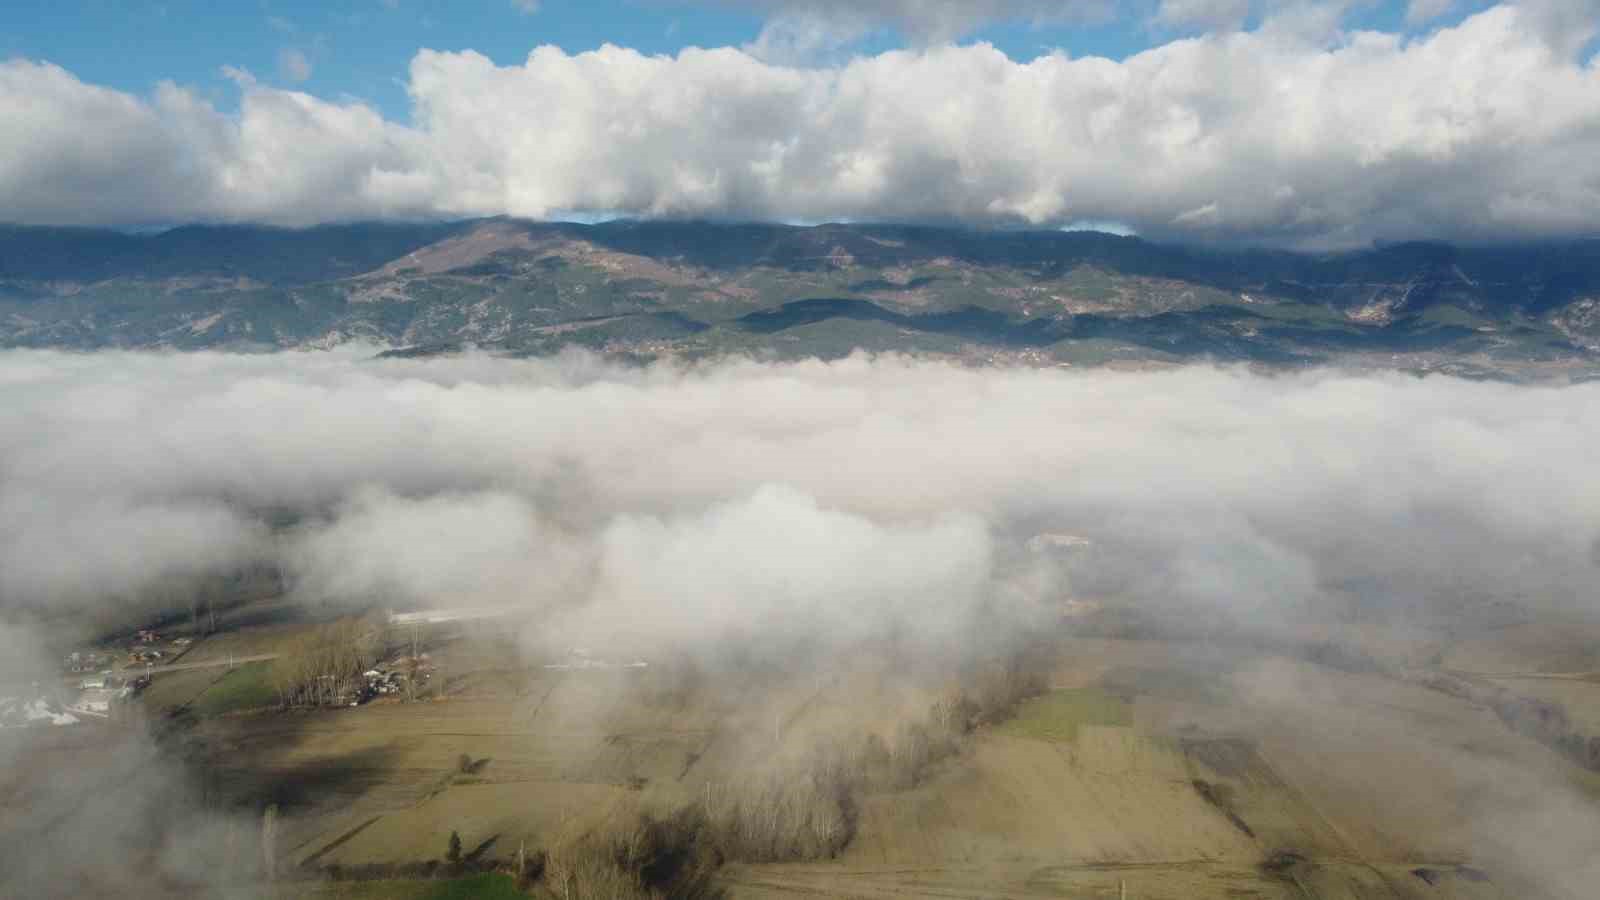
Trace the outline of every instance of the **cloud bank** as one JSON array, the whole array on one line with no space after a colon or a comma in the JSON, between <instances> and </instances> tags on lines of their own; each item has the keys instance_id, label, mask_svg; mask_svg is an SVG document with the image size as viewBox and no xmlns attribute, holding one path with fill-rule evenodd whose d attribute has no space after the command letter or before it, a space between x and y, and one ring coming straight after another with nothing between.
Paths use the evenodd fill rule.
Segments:
<instances>
[{"instance_id":1,"label":"cloud bank","mask_svg":"<svg viewBox=\"0 0 1600 900\"><path fill-rule=\"evenodd\" d=\"M695 366L618 367L581 353L521 362L476 355L426 361L374 360L351 346L333 352L260 355L0 352L0 649L0 679L28 680L44 637L162 604L182 610L184 584L264 565L279 570L294 598L317 607L516 606L529 610L526 645L722 662L733 651L793 663L807 675L833 660L884 653L951 666L1024 633L1057 634L1070 597L1180 625L1184 636L1251 635L1336 620L1414 635L1413 623L1470 630L1491 600L1537 617L1593 616L1600 536L1600 476L1590 452L1600 438L1600 382L1548 388L1330 370L1270 375L1202 366L1159 372L975 369L890 356L775 364L730 360ZM199 885L252 874L258 812L233 817L206 806L204 782L132 732L115 748L86 741L70 766L50 747L6 771L69 773L22 796L45 814L111 837L114 854L0 853L15 884L119 885L137 895L153 880ZM1421 767L1451 766L1493 815L1473 823L1472 843L1553 884L1589 885L1593 813L1560 783L1435 741L1425 731L1402 748ZM1370 753L1373 737L1321 717L1283 661L1262 671L1251 706L1308 728L1320 752Z\"/></svg>"},{"instance_id":2,"label":"cloud bank","mask_svg":"<svg viewBox=\"0 0 1600 900\"><path fill-rule=\"evenodd\" d=\"M1287 8L1253 31L1219 31L1170 42L1120 61L1052 54L1020 62L987 45L937 44L976 16L1051 16L1045 5L999 3L993 10L910 4L862 13L920 23L934 43L820 66L780 66L749 49L687 49L675 56L648 56L612 45L581 54L540 46L520 65L499 65L476 53L420 50L410 65L411 122L390 121L356 101L331 101L241 78L240 110L226 114L190 90L169 83L143 98L92 85L51 64L21 60L0 63L0 115L13 124L0 139L0 203L9 219L34 223L119 224L212 220L297 224L366 218L507 214L537 218L581 211L647 216L754 219L939 221L1054 226L1112 220L1164 239L1342 246L1380 239L1496 240L1591 232L1600 226L1600 65L1583 55L1600 21L1593 4L1527 0L1490 8L1424 36L1338 31L1339 17ZM1215 16L1214 3L1163 12L1174 21ZM778 13L821 7L778 4Z\"/></svg>"},{"instance_id":3,"label":"cloud bank","mask_svg":"<svg viewBox=\"0 0 1600 900\"><path fill-rule=\"evenodd\" d=\"M1141 607L1259 624L1346 614L1399 618L1495 595L1589 615L1600 528L1600 479L1588 457L1600 436L1600 383L1556 388L1330 372L1272 376L1202 367L1157 373L971 370L892 357L774 365L733 362L703 367L612 368L584 354L524 363L475 356L427 363L363 360L352 352L261 357L8 352L0 359L0 614L13 621L125 604L180 580L262 564L278 567L304 601L392 606L519 604L573 630L695 647L750 633L851 642L887 630L916 639L969 641L972 617L1001 603L1021 620L1055 608L1068 593L1130 599ZM1090 540L1090 553L1041 551L1040 533Z\"/></svg>"}]
</instances>

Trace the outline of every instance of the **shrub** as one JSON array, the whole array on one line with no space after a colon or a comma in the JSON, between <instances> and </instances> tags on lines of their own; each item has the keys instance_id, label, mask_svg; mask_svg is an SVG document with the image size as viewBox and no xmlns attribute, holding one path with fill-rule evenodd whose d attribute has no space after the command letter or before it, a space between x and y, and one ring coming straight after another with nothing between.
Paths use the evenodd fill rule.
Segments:
<instances>
[{"instance_id":1,"label":"shrub","mask_svg":"<svg viewBox=\"0 0 1600 900\"><path fill-rule=\"evenodd\" d=\"M670 897L691 900L712 895L711 876L720 860L707 847L703 838L703 819L696 810L688 809L662 820L644 814L631 821L564 838L551 847L543 859L543 875L546 888L559 898L613 898L617 900Z\"/></svg>"},{"instance_id":2,"label":"shrub","mask_svg":"<svg viewBox=\"0 0 1600 900\"><path fill-rule=\"evenodd\" d=\"M821 742L804 757L727 786L708 811L718 847L728 858L756 862L796 861L833 857L846 845L854 833L855 811L852 794L866 783L868 773L860 756L842 750L839 742Z\"/></svg>"}]
</instances>

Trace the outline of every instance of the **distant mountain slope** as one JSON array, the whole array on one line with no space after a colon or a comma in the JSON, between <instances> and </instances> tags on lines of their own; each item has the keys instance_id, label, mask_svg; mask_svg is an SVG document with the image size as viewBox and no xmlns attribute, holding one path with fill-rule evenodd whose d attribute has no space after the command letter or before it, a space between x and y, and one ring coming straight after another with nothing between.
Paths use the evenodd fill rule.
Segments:
<instances>
[{"instance_id":1,"label":"distant mountain slope","mask_svg":"<svg viewBox=\"0 0 1600 900\"><path fill-rule=\"evenodd\" d=\"M1037 362L1171 361L1199 357L1289 363L1366 356L1426 367L1540 363L1587 368L1600 350L1600 240L1482 249L1418 243L1321 256L1259 251L1229 252L1169 246L1099 233L982 231L935 227L828 225L813 227L624 221L593 225L491 219L441 224L360 224L304 229L191 226L146 236L87 229L0 227L0 344L14 346L185 348L261 348L327 346L356 338L429 353L472 344L515 353L544 353L572 343L639 356L733 352L835 355L858 347Z\"/></svg>"}]
</instances>

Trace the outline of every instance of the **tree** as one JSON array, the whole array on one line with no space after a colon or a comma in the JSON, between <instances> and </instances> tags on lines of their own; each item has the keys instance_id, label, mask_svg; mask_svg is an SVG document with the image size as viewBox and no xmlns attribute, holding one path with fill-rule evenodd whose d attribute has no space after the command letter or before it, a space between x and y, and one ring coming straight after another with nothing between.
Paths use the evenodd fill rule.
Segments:
<instances>
[{"instance_id":1,"label":"tree","mask_svg":"<svg viewBox=\"0 0 1600 900\"><path fill-rule=\"evenodd\" d=\"M294 646L287 648L274 667L273 682L285 705L325 705L340 701L353 689L359 689L362 673L377 657L378 649L373 638L375 631L361 620L347 619L315 628L302 635Z\"/></svg>"},{"instance_id":2,"label":"tree","mask_svg":"<svg viewBox=\"0 0 1600 900\"><path fill-rule=\"evenodd\" d=\"M265 876L269 881L275 877L276 871L277 832L276 825L278 809L277 804L271 804L264 810L261 835L262 857L262 863Z\"/></svg>"},{"instance_id":3,"label":"tree","mask_svg":"<svg viewBox=\"0 0 1600 900\"><path fill-rule=\"evenodd\" d=\"M453 864L458 864L461 859L461 840L458 833L453 830L450 835L447 853L447 861Z\"/></svg>"}]
</instances>

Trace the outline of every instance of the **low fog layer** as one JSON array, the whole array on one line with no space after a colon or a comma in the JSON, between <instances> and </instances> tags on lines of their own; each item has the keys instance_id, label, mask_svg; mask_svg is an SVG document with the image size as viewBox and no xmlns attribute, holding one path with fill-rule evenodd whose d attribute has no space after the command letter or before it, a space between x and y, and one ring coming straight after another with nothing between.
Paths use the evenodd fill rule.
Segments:
<instances>
[{"instance_id":1,"label":"low fog layer","mask_svg":"<svg viewBox=\"0 0 1600 900\"><path fill-rule=\"evenodd\" d=\"M1269 375L1206 366L1160 372L972 369L895 357L784 364L619 367L582 353L531 362L472 356L428 361L374 360L367 348L264 356L0 352L0 679L46 678L51 639L140 624L155 607L182 611L186 593L243 571L277 570L293 600L332 609L516 606L528 611L524 645L560 653L577 646L624 648L659 661L666 692L676 659L717 661L719 650L760 646L814 653L786 676L807 682L831 663L894 648L895 667L926 660L931 684L957 676L968 654L1019 647L1015 634L1051 635L1072 598L1137 610L1194 636L1323 620L1430 624L1499 598L1554 615L1591 614L1600 523L1600 384L1540 387L1330 371ZM214 883L218 895L247 886L263 820L255 807L220 810L202 766L190 766L135 728L114 730L117 746L61 728L34 748L0 742L0 765L28 773L13 804L45 819L13 816L0 867L29 896L74 895L110 883L132 896L164 896L162 886ZM1445 766L1473 799L1458 838L1471 854L1560 896L1584 897L1593 880L1594 807L1557 778L1452 745L1426 722L1400 719L1376 732L1425 770ZM1239 671L1245 708L1306 736L1304 746L1349 759L1370 756L1376 737L1351 727L1392 713L1296 677L1293 664L1271 660ZM770 755L763 702L757 731L728 726L760 761ZM1171 665L1205 672L1208 641ZM27 841L38 821L52 838L42 853ZM86 858L66 848L112 847Z\"/></svg>"},{"instance_id":2,"label":"low fog layer","mask_svg":"<svg viewBox=\"0 0 1600 900\"><path fill-rule=\"evenodd\" d=\"M1073 592L1249 622L1356 607L1399 617L1441 597L1503 595L1584 611L1600 533L1600 472L1591 463L1600 435L1600 385L1535 387L1330 371L1270 376L1201 367L1158 373L976 370L889 357L776 365L740 362L694 367L618 368L581 354L520 363L481 356L429 362L377 361L353 351L268 356L5 353L0 358L0 594L12 622L149 602L191 579L263 564L280 569L300 600L386 607L521 604L576 631L639 633L680 644L719 640L733 632L853 638L886 626L931 640L957 639L979 605L1007 603L1031 615ZM1039 552L1070 537L1091 541L1089 552Z\"/></svg>"}]
</instances>

